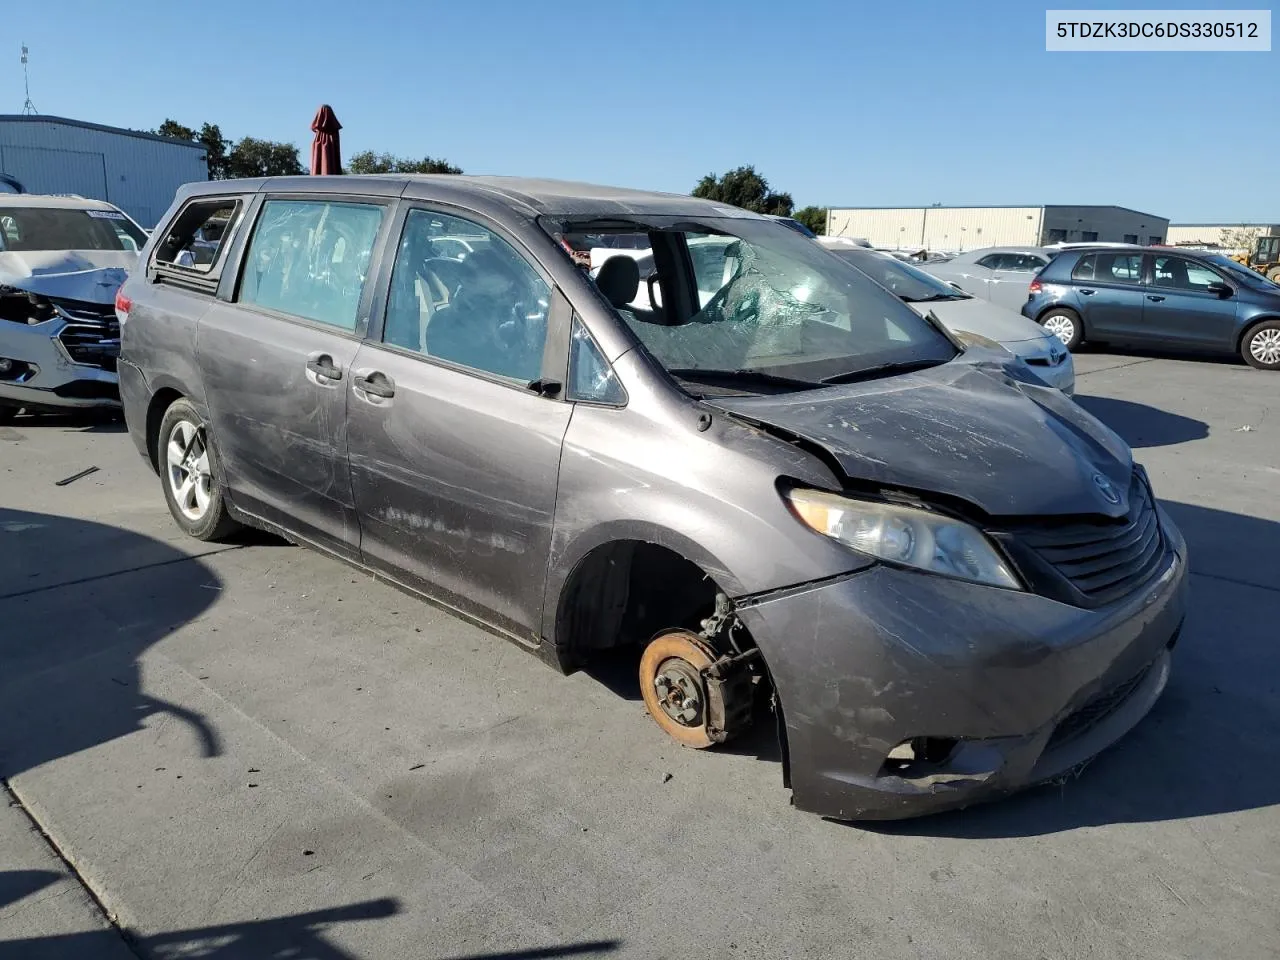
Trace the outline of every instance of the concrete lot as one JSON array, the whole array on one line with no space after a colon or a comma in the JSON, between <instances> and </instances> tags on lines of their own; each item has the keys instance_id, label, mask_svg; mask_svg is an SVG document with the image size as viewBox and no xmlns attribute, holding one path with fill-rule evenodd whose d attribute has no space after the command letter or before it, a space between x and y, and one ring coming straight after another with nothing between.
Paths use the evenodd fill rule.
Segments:
<instances>
[{"instance_id":1,"label":"concrete lot","mask_svg":"<svg viewBox=\"0 0 1280 960\"><path fill-rule=\"evenodd\" d=\"M645 715L630 677L558 676L520 650L326 558L259 535L217 546L179 538L154 478L116 427L21 419L0 434L0 770L13 796L0 805L0 957L200 956L222 958L671 957L1063 958L1273 957L1280 953L1280 631L1280 377L1229 364L1087 353L1078 357L1080 400L1133 444L1193 548L1193 608L1166 695L1141 728L1070 783L965 812L874 829L838 825L792 811L768 736L708 754L673 747ZM129 937L126 950L68 864ZM62 488L53 483L93 464L101 470Z\"/></svg>"}]
</instances>

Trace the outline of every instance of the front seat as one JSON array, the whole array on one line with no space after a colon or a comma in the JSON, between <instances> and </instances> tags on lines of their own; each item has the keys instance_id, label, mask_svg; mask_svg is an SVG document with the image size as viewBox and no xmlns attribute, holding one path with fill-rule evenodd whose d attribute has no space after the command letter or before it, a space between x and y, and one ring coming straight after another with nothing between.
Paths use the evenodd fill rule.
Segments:
<instances>
[{"instance_id":1,"label":"front seat","mask_svg":"<svg viewBox=\"0 0 1280 960\"><path fill-rule=\"evenodd\" d=\"M600 291L615 308L621 311L632 311L631 305L639 293L640 275L639 266L634 258L624 255L615 255L605 260L599 270L595 282Z\"/></svg>"}]
</instances>

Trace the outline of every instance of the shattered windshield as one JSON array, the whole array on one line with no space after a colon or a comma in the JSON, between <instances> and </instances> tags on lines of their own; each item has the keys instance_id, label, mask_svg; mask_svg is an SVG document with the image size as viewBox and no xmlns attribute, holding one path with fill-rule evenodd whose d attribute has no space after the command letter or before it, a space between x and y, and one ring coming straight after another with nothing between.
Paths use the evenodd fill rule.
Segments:
<instances>
[{"instance_id":1,"label":"shattered windshield","mask_svg":"<svg viewBox=\"0 0 1280 960\"><path fill-rule=\"evenodd\" d=\"M891 257L861 249L831 249L831 254L849 263L892 292L905 302L912 303L940 300L969 299L969 295L960 291L934 276Z\"/></svg>"},{"instance_id":2,"label":"shattered windshield","mask_svg":"<svg viewBox=\"0 0 1280 960\"><path fill-rule=\"evenodd\" d=\"M146 237L124 214L113 210L11 206L0 205L0 251L38 251L93 250L137 252L145 245Z\"/></svg>"},{"instance_id":3,"label":"shattered windshield","mask_svg":"<svg viewBox=\"0 0 1280 960\"><path fill-rule=\"evenodd\" d=\"M705 383L708 379L729 380L746 392L795 390L872 371L887 371L945 363L958 353L954 345L932 325L870 279L796 231L775 221L744 217L663 223L655 221L618 231L647 235L650 249L636 266L610 262L626 253L592 249L592 259L600 264L591 273L601 292L649 352L678 379ZM577 248L589 232L561 234L564 244Z\"/></svg>"}]
</instances>

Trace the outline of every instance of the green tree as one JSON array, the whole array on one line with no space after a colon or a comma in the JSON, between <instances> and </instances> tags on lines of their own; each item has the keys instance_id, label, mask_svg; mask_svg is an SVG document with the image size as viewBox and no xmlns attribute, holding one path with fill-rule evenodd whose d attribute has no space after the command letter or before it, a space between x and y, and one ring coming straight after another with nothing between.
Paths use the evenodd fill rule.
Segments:
<instances>
[{"instance_id":1,"label":"green tree","mask_svg":"<svg viewBox=\"0 0 1280 960\"><path fill-rule=\"evenodd\" d=\"M356 174L420 173L441 174L462 174L462 170L442 159L427 157L417 160L394 156L388 153L375 153L371 151L363 151L352 156L348 162L346 172Z\"/></svg>"},{"instance_id":2,"label":"green tree","mask_svg":"<svg viewBox=\"0 0 1280 960\"><path fill-rule=\"evenodd\" d=\"M806 226L816 234L823 235L826 229L828 212L825 208L809 205L793 213L795 219Z\"/></svg>"},{"instance_id":3,"label":"green tree","mask_svg":"<svg viewBox=\"0 0 1280 960\"><path fill-rule=\"evenodd\" d=\"M185 126L171 119L167 119L153 132L157 135L182 140L197 140L197 133L191 128Z\"/></svg>"},{"instance_id":4,"label":"green tree","mask_svg":"<svg viewBox=\"0 0 1280 960\"><path fill-rule=\"evenodd\" d=\"M219 127L215 124L204 123L198 132L194 129L167 118L154 132L159 135L177 139L198 142L205 148L209 180L226 179L229 175L227 171L227 153L232 145L223 136Z\"/></svg>"},{"instance_id":5,"label":"green tree","mask_svg":"<svg viewBox=\"0 0 1280 960\"><path fill-rule=\"evenodd\" d=\"M196 139L205 147L210 180L228 179L227 166L227 152L231 145L223 136L218 125L204 122Z\"/></svg>"},{"instance_id":6,"label":"green tree","mask_svg":"<svg viewBox=\"0 0 1280 960\"><path fill-rule=\"evenodd\" d=\"M771 191L767 180L755 171L753 166L748 165L734 169L719 177L713 173L703 177L692 192L693 196L732 205L758 213L785 216L790 215L793 205L791 195Z\"/></svg>"},{"instance_id":7,"label":"green tree","mask_svg":"<svg viewBox=\"0 0 1280 960\"><path fill-rule=\"evenodd\" d=\"M300 161L297 147L293 145L250 137L245 137L235 143L227 156L225 168L226 179L297 175L307 173Z\"/></svg>"}]
</instances>

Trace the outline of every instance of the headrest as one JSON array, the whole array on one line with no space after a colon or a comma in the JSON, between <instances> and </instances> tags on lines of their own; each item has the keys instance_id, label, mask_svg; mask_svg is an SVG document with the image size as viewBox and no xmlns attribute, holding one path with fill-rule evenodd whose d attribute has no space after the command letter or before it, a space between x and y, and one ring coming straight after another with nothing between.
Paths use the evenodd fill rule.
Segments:
<instances>
[{"instance_id":1,"label":"headrest","mask_svg":"<svg viewBox=\"0 0 1280 960\"><path fill-rule=\"evenodd\" d=\"M632 303L636 299L639 289L640 277L639 266L634 258L624 255L614 255L605 261L598 272L595 282L602 293L614 307L622 308Z\"/></svg>"}]
</instances>

